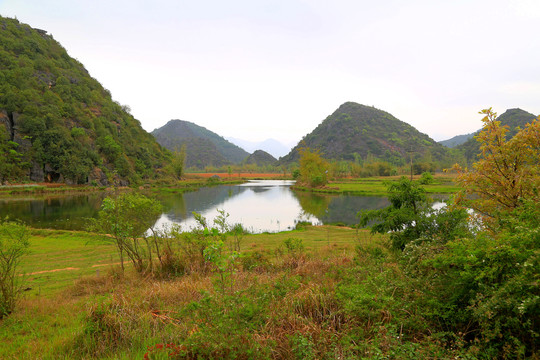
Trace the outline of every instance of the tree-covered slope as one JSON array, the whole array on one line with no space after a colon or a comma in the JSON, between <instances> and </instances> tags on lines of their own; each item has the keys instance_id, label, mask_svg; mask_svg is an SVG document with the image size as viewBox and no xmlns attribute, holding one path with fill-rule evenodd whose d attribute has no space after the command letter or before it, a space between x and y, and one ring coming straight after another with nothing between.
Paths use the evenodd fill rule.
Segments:
<instances>
[{"instance_id":1,"label":"tree-covered slope","mask_svg":"<svg viewBox=\"0 0 540 360\"><path fill-rule=\"evenodd\" d=\"M208 165L219 166L231 163L239 163L245 159L249 155L246 151L231 143L215 133L203 127L197 125L191 122L180 120L171 120L167 124L160 128L154 130L152 134L161 145L170 150L180 149L182 145L186 144L186 165L189 167L197 167L201 168Z\"/></svg>"},{"instance_id":2,"label":"tree-covered slope","mask_svg":"<svg viewBox=\"0 0 540 360\"><path fill-rule=\"evenodd\" d=\"M513 109L509 109L495 119L500 122L502 126L508 126L509 130L507 134L507 138L513 137L518 131L518 129L523 129L526 125L536 118L536 116L518 108ZM463 152L466 158L469 163L476 161L478 156L480 153L480 149L478 141L473 137L455 148Z\"/></svg>"},{"instance_id":3,"label":"tree-covered slope","mask_svg":"<svg viewBox=\"0 0 540 360\"><path fill-rule=\"evenodd\" d=\"M439 141L440 144L449 148L453 148L458 146L464 143L473 137L478 132L474 132L476 133L472 133L463 135L458 135L446 140Z\"/></svg>"},{"instance_id":4,"label":"tree-covered slope","mask_svg":"<svg viewBox=\"0 0 540 360\"><path fill-rule=\"evenodd\" d=\"M359 158L366 158L369 154L383 160L389 161L397 165L407 162L411 153L415 159L424 158L430 158L440 162L448 157L447 149L413 127L397 119L385 111L351 102L346 102L320 124L309 134L286 156L279 160L283 163L289 163L299 160L299 150L304 147L320 150L323 156L328 159L345 160L354 160Z\"/></svg>"},{"instance_id":5,"label":"tree-covered slope","mask_svg":"<svg viewBox=\"0 0 540 360\"><path fill-rule=\"evenodd\" d=\"M277 159L270 154L262 150L256 150L244 160L245 165L246 164L254 164L258 166L274 165L277 161Z\"/></svg>"},{"instance_id":6,"label":"tree-covered slope","mask_svg":"<svg viewBox=\"0 0 540 360\"><path fill-rule=\"evenodd\" d=\"M108 184L114 181L123 184L143 178L154 177L165 164L169 155L129 112L128 108L112 100L111 95L96 79L92 78L82 64L70 57L64 48L43 30L34 29L13 19L0 17L0 156L3 160L0 165L0 182L25 180L40 181L65 181L69 183L91 183Z\"/></svg>"}]
</instances>

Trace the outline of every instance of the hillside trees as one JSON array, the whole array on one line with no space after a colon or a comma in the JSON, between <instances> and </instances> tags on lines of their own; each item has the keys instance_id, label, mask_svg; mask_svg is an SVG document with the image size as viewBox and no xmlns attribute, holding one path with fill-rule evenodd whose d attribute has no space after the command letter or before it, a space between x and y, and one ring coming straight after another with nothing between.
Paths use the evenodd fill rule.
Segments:
<instances>
[{"instance_id":1,"label":"hillside trees","mask_svg":"<svg viewBox=\"0 0 540 360\"><path fill-rule=\"evenodd\" d=\"M3 172L10 179L17 180L29 179L35 181L64 181L74 183L90 183L94 180L106 186L114 173L122 183L135 182L139 179L156 177L170 155L156 143L152 136L142 129L139 122L130 115L127 108L112 100L110 92L102 87L97 80L91 77L82 64L70 57L64 48L49 35L12 19L0 17L0 126L7 129L7 136L0 134L0 151L14 150L21 155L17 159L11 158Z\"/></svg>"}]
</instances>

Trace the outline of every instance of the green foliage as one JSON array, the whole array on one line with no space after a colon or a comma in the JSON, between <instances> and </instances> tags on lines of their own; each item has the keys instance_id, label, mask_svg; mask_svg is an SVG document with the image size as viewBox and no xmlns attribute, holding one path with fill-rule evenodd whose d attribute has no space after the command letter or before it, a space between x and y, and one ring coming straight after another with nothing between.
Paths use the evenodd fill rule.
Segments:
<instances>
[{"instance_id":1,"label":"green foliage","mask_svg":"<svg viewBox=\"0 0 540 360\"><path fill-rule=\"evenodd\" d=\"M422 174L420 180L419 178L419 183L422 185L428 185L434 183L435 180L433 176L430 172L425 172L423 173Z\"/></svg>"},{"instance_id":2,"label":"green foliage","mask_svg":"<svg viewBox=\"0 0 540 360\"><path fill-rule=\"evenodd\" d=\"M25 173L29 166L29 164L26 160L24 154L20 152L19 145L17 142L10 141L8 135L6 134L5 127L0 124L0 158L2 159L0 162L0 184L6 181L17 180L23 178Z\"/></svg>"},{"instance_id":3,"label":"green foliage","mask_svg":"<svg viewBox=\"0 0 540 360\"><path fill-rule=\"evenodd\" d=\"M505 217L505 228L496 236L482 232L476 236L454 239L445 244L440 242L429 243L412 243L407 246L404 252L407 270L425 285L424 292L428 312L441 328L467 334L465 338L477 344L471 347L471 352L491 358L526 358L538 351L537 340L539 336L537 325L540 318L540 292L536 284L540 278L538 271L540 267L540 226L537 220L540 215L540 205L527 200L524 205L525 210Z\"/></svg>"},{"instance_id":4,"label":"green foliage","mask_svg":"<svg viewBox=\"0 0 540 360\"><path fill-rule=\"evenodd\" d=\"M393 248L403 250L406 245L414 241L427 242L437 241L444 242L465 236L470 236L472 230L467 224L468 213L463 209L443 208L438 210L431 208L431 200L425 195L425 190L416 183L402 177L399 181L388 185L388 190L390 206L379 210L362 211L358 213L360 228L375 222L371 227L372 233L389 233Z\"/></svg>"},{"instance_id":5,"label":"green foliage","mask_svg":"<svg viewBox=\"0 0 540 360\"><path fill-rule=\"evenodd\" d=\"M243 162L245 164L254 164L260 167L268 165L272 165L276 164L277 160L276 158L275 158L270 154L262 150L256 150L256 151L249 155Z\"/></svg>"},{"instance_id":6,"label":"green foliage","mask_svg":"<svg viewBox=\"0 0 540 360\"><path fill-rule=\"evenodd\" d=\"M315 130L303 138L302 142L295 147L288 155L280 159L280 163L287 164L298 160L301 155L301 149L305 147L320 150L328 160L357 162L358 157L365 159L371 155L383 162L389 163L392 167L405 165L412 155L414 162L422 159L429 153L439 167L448 167L453 163L453 159L447 149L413 127L399 120L387 112L371 107L351 102L343 104L332 114L319 124ZM388 169L380 168L369 171L377 171L383 177ZM432 171L432 169L426 169L418 173L425 171Z\"/></svg>"},{"instance_id":7,"label":"green foliage","mask_svg":"<svg viewBox=\"0 0 540 360\"><path fill-rule=\"evenodd\" d=\"M537 116L517 108L515 109L509 109L502 114L496 119L502 127L507 127L509 131L506 135L506 140L508 140L516 134L519 129L523 129L526 125L534 120ZM480 131L479 131L471 135L468 140L455 147L465 154L466 161L470 164L477 161L480 157L481 153L480 144L477 140L476 137Z\"/></svg>"},{"instance_id":8,"label":"green foliage","mask_svg":"<svg viewBox=\"0 0 540 360\"><path fill-rule=\"evenodd\" d=\"M93 170L99 167L104 173L122 166L117 172L123 180L132 180L137 177L152 178L158 175L157 169L162 168L169 156L129 113L126 108L113 101L109 92L90 76L82 64L70 57L65 50L50 36L16 20L0 17L2 29L0 33L0 128L4 128L3 122L9 123L13 134L0 134L0 156L13 149L19 154L0 166L0 175L6 179L22 180L29 176L31 167L45 170L45 180L57 181L63 177L66 181L76 183L88 183ZM17 150L6 144L6 140L19 144ZM31 180L40 181L44 179L37 178Z\"/></svg>"},{"instance_id":9,"label":"green foliage","mask_svg":"<svg viewBox=\"0 0 540 360\"><path fill-rule=\"evenodd\" d=\"M137 272L141 273L153 271L153 248L155 248L158 256L160 256L159 243L157 236L150 237L147 233L149 229L155 234L152 228L161 213L161 205L158 201L148 198L143 195L134 193L125 193L113 198L108 196L103 202L98 217L90 225L91 230L111 235L114 239L120 256L122 269L124 269L124 253L130 259Z\"/></svg>"},{"instance_id":10,"label":"green foliage","mask_svg":"<svg viewBox=\"0 0 540 360\"><path fill-rule=\"evenodd\" d=\"M178 179L181 179L183 175L185 170L186 154L186 146L182 145L179 151L176 149L173 153L172 159L171 162L172 172L174 176Z\"/></svg>"},{"instance_id":11,"label":"green foliage","mask_svg":"<svg viewBox=\"0 0 540 360\"><path fill-rule=\"evenodd\" d=\"M300 253L304 251L304 246L302 240L298 238L287 238L283 243L285 247L285 248L289 254L295 254Z\"/></svg>"},{"instance_id":12,"label":"green foliage","mask_svg":"<svg viewBox=\"0 0 540 360\"><path fill-rule=\"evenodd\" d=\"M239 164L250 155L244 150L224 139L220 136L207 129L187 121L177 120L171 120L167 124L160 128L153 131L152 134L162 146L172 151L182 146L185 146L186 158L186 167L202 169L206 166L219 166L228 165L232 163Z\"/></svg>"},{"instance_id":13,"label":"green foliage","mask_svg":"<svg viewBox=\"0 0 540 360\"><path fill-rule=\"evenodd\" d=\"M0 319L10 314L15 308L21 289L21 279L18 273L21 258L28 252L30 231L28 227L18 222L11 221L5 219L0 221Z\"/></svg>"},{"instance_id":14,"label":"green foliage","mask_svg":"<svg viewBox=\"0 0 540 360\"><path fill-rule=\"evenodd\" d=\"M426 317L442 331L457 334L465 344L470 355L482 358L534 358L538 353L538 325L540 318L540 292L538 287L540 263L540 206L537 198L538 166L538 122L534 121L508 141L505 137L507 130L494 120L495 114L490 109L484 110L486 127L477 137L484 157L473 165L473 171L462 171L460 179L466 193L478 195L472 198L457 197L458 202L478 210L483 221L480 227L471 232L473 226L465 221L467 212L453 204L451 209L442 213L435 223L444 225L435 233L423 225L432 215L423 213L415 220L414 227L420 230L419 236L405 243L403 254L403 263L408 274L422 289L422 296L417 303L425 309Z\"/></svg>"},{"instance_id":15,"label":"green foliage","mask_svg":"<svg viewBox=\"0 0 540 360\"><path fill-rule=\"evenodd\" d=\"M326 160L323 159L318 151L312 151L306 148L301 150L300 167L299 169L300 173L299 182L304 185L311 187L317 187L324 186L328 181L328 174L329 166Z\"/></svg>"}]
</instances>

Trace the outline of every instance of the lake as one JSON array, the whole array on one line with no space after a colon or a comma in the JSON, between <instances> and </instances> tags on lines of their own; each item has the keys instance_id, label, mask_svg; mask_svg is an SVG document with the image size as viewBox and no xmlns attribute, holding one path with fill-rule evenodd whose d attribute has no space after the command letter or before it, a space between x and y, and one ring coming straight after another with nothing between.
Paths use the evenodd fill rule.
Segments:
<instances>
[{"instance_id":1,"label":"lake","mask_svg":"<svg viewBox=\"0 0 540 360\"><path fill-rule=\"evenodd\" d=\"M228 220L229 224L240 223L251 232L276 232L294 228L299 221L306 221L315 225L340 223L353 226L357 221L356 215L359 210L384 208L390 204L385 197L347 196L349 195L331 196L294 191L290 188L294 181L272 180L260 180L238 185L222 185L202 188L196 191L176 194L162 194L154 195L163 205L164 211L156 222L157 228L179 223L186 231L196 225L192 212L200 213L211 223L218 214L218 208L229 214ZM96 217L102 201L107 194L103 193L92 193L81 195L50 196L42 198L16 198L0 199L0 218L20 219L32 227L75 230L84 229L87 218Z\"/></svg>"}]
</instances>

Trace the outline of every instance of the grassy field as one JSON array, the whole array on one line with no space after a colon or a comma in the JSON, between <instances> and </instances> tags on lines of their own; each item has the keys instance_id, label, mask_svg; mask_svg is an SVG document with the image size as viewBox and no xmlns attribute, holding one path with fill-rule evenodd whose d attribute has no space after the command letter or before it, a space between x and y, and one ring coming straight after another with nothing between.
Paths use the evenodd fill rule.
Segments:
<instances>
[{"instance_id":1,"label":"grassy field","mask_svg":"<svg viewBox=\"0 0 540 360\"><path fill-rule=\"evenodd\" d=\"M88 275L94 275L100 272L106 271L119 262L116 248L109 238L83 232L40 230L34 229L30 241L30 252L24 259L21 265L21 272L25 280L27 297L53 296L60 290L72 285L74 281Z\"/></svg>"},{"instance_id":2,"label":"grassy field","mask_svg":"<svg viewBox=\"0 0 540 360\"><path fill-rule=\"evenodd\" d=\"M115 248L99 236L82 232L34 231L31 240L31 254L25 258L22 267L29 288L15 312L0 321L0 359L141 359L146 355L153 359L261 359L450 358L457 352L443 347L440 341L431 337L429 328L413 300L420 295L401 272L385 238L349 228L329 226L315 227L307 226L297 230L273 234L246 235L241 241L241 252L233 271L222 277L214 268L200 267L176 276L141 276L128 269L124 275L118 270Z\"/></svg>"},{"instance_id":3,"label":"grassy field","mask_svg":"<svg viewBox=\"0 0 540 360\"><path fill-rule=\"evenodd\" d=\"M387 196L387 183L398 180L401 176L391 176L389 177L376 177L364 178L344 179L332 181L322 188L309 188L295 187L296 189L321 193L336 194L343 194L365 196ZM461 190L454 182L454 178L450 176L436 175L435 180L432 184L423 185L427 193L436 194L450 194ZM418 180L421 176L415 176L413 180Z\"/></svg>"}]
</instances>

